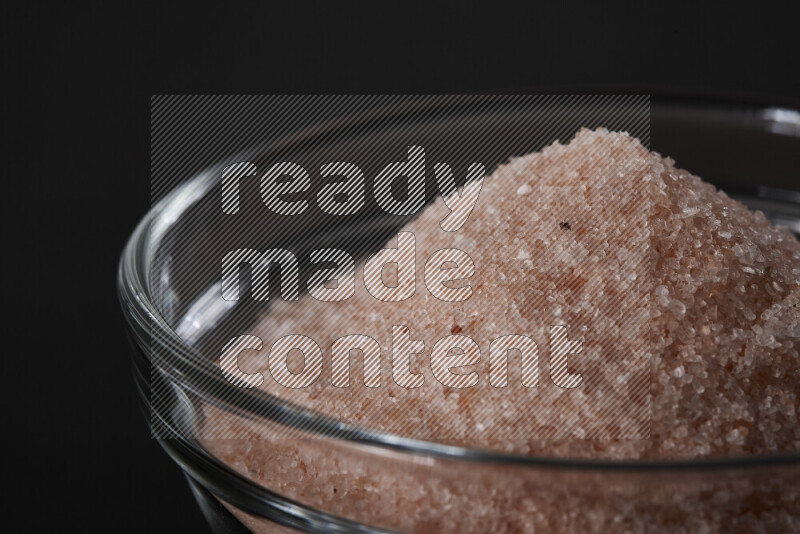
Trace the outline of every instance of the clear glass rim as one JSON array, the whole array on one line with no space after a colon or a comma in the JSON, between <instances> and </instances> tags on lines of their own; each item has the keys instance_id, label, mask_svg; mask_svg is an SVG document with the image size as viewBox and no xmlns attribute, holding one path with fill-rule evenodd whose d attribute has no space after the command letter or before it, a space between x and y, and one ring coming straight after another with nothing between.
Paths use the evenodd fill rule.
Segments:
<instances>
[{"instance_id":1,"label":"clear glass rim","mask_svg":"<svg viewBox=\"0 0 800 534\"><path fill-rule=\"evenodd\" d=\"M230 386L214 369L213 365L178 336L161 316L150 295L148 275L151 251L175 220L217 183L213 171L206 171L179 186L152 207L133 232L122 253L118 270L117 287L119 299L130 331L143 354L154 366L152 346L159 345L159 370L192 392L235 412L253 414L253 407L258 406L257 416L266 418L275 423L291 426L322 438L335 439L360 445L390 449L402 453L451 459L534 467L592 470L656 471L725 469L800 463L800 451L761 455L713 458L662 460L638 460L590 459L543 456L533 456L456 446L409 438L356 426L288 403L259 390L254 391L237 388L233 396L227 390L225 401L208 391L207 384ZM373 116L350 118L315 127L281 142L283 146L324 133L356 121L384 119L378 114ZM172 433L186 447L208 455L195 440L185 439L177 430Z\"/></svg>"}]
</instances>

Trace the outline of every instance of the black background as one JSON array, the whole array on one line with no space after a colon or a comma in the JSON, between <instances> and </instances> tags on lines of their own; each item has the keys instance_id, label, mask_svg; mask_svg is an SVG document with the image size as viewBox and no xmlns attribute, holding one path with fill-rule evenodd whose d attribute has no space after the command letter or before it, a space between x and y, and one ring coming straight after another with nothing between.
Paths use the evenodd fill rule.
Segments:
<instances>
[{"instance_id":1,"label":"black background","mask_svg":"<svg viewBox=\"0 0 800 534\"><path fill-rule=\"evenodd\" d=\"M553 2L520 8L495 2L474 8L461 2L415 7L408 3L355 4L338 2L286 6L261 2L171 5L52 4L3 6L3 117L6 172L4 178L5 358L6 417L4 421L4 500L14 508L6 518L21 521L17 532L42 532L61 526L91 532L208 532L178 469L150 438L135 401L115 286L116 263L125 239L149 206L149 101L152 94L195 93L432 93L516 90L535 92L651 92L795 102L800 98L798 19L784 6L760 2L738 11L732 3L676 5L652 8L640 1L614 7L600 1L584 6Z\"/></svg>"}]
</instances>

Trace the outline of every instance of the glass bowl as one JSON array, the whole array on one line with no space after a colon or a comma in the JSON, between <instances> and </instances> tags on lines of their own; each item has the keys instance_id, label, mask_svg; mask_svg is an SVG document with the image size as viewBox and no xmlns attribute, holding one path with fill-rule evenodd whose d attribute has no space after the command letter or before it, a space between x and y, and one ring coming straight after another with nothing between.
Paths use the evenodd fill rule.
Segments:
<instances>
[{"instance_id":1,"label":"glass bowl","mask_svg":"<svg viewBox=\"0 0 800 534\"><path fill-rule=\"evenodd\" d=\"M667 461L596 460L512 455L418 440L360 428L247 389L232 390L208 355L213 342L254 323L257 313L246 305L202 306L203 296L214 290L215 273L198 272L189 277L178 277L175 264L190 261L197 252L181 246L188 230L213 232L213 221L198 221L196 207L219 199L220 172L216 167L182 184L156 204L137 227L121 256L118 284L121 305L129 327L136 383L155 438L186 474L189 484L214 532L381 532L402 531L437 532L464 531L464 517L470 517L470 531L619 532L788 532L800 528L800 451L778 455ZM800 233L800 113L786 108L679 99L653 99L650 118L651 149L676 159L680 164L783 225ZM343 235L359 235L367 248L378 245L405 221L371 214L339 228L321 227L310 219L275 232L274 241L311 247ZM327 152L387 122L381 114L348 118L300 133L259 152L264 157L297 151ZM224 461L231 451L247 446L240 438L210 442L197 436L210 408L229 422L258 422L261 429L275 429L258 447L259 463ZM432 119L438 128L464 128L476 122L454 110L434 114L413 107L393 116L391 124L412 130L430 128ZM298 482L309 457L337 475L318 485ZM482 117L482 124L525 119L512 109L506 114ZM537 150L539 146L517 148L518 154ZM498 162L510 155L497 153Z\"/></svg>"}]
</instances>

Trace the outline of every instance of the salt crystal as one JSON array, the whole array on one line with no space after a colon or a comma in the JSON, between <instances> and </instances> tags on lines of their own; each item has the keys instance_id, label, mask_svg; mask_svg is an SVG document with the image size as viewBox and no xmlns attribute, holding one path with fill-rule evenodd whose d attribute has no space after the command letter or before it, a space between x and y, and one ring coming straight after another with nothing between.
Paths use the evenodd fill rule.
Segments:
<instances>
[{"instance_id":1,"label":"salt crystal","mask_svg":"<svg viewBox=\"0 0 800 534\"><path fill-rule=\"evenodd\" d=\"M667 303L668 309L681 318L685 314L686 310L686 306L683 302L673 299Z\"/></svg>"}]
</instances>

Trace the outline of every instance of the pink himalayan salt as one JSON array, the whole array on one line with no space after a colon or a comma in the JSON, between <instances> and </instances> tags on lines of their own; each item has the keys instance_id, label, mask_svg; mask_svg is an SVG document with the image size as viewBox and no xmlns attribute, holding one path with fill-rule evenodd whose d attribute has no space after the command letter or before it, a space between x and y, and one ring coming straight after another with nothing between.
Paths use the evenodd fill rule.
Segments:
<instances>
[{"instance_id":1,"label":"pink himalayan salt","mask_svg":"<svg viewBox=\"0 0 800 534\"><path fill-rule=\"evenodd\" d=\"M379 304L363 290L325 315L313 312L311 300L274 306L257 329L267 348L280 336L298 332L313 338L324 348L338 336L355 332L371 335L381 342L385 361L390 353L386 334L394 323L409 325L415 338L426 338L426 350L443 335L442 326L467 333L480 344L505 333L533 331L559 317L566 324L581 324L576 299L547 306L528 306L529 301L542 302L534 288L553 281L551 296L559 293L559 281L546 278L552 272L566 272L565 262L581 253L580 244L597 238L624 278L630 261L647 268L641 288L647 288L644 308L633 292L616 296L619 309L631 313L645 329L652 354L648 371L651 414L648 439L630 440L578 439L478 439L467 433L455 440L458 444L524 454L617 459L671 459L730 456L799 450L798 395L800 388L800 244L787 229L773 227L760 212L753 213L712 186L644 148L629 135L602 130L583 130L567 145L554 144L541 152L512 160L488 178L471 218L455 237L437 227L442 213L432 206L406 228L415 234L420 257L453 245L468 251L479 268L473 282L475 303L484 292L497 303L477 313L466 304L444 303L419 290L412 305ZM311 441L272 436L256 427L247 431L248 440L207 439L208 448L239 471L278 492L344 516L360 516L353 507L380 501L379 492L402 487L436 501L443 482L429 474L371 472L368 466L329 457ZM291 400L352 421L369 422L372 391L362 388L337 390L321 380L319 387L291 393ZM481 398L424 386L382 425L426 403L446 408L448 417L435 423L467 428ZM498 502L479 499L488 488L483 493L457 492L451 497L464 505L447 526L472 531L497 512ZM428 531L418 498L380 513L370 505L376 524L417 531ZM563 215L597 215L619 201L640 224L621 224L619 219L582 226L580 218L570 221L570 242L564 242ZM504 517L552 526L554 519L568 513L552 501L548 506L523 510L517 505L503 511ZM209 438L234 435L242 427L234 418L209 409ZM574 263L570 285L578 281L598 291L609 271ZM362 503L358 505L312 489L334 483L345 484ZM794 525L800 516L795 494L791 494L783 517ZM266 370L266 353L246 361L247 370ZM639 256L642 247L623 245L641 239L640 230L646 229L647 257ZM591 312L607 310L609 302L589 302ZM640 204L630 196L607 193L635 188ZM265 388L286 398L290 394L266 381ZM566 186L570 194L553 197L552 189ZM533 273L530 257L543 257L551 263L537 263ZM490 491L503 493L492 481ZM364 494L362 487L378 488ZM382 380L391 376L388 366Z\"/></svg>"}]
</instances>

